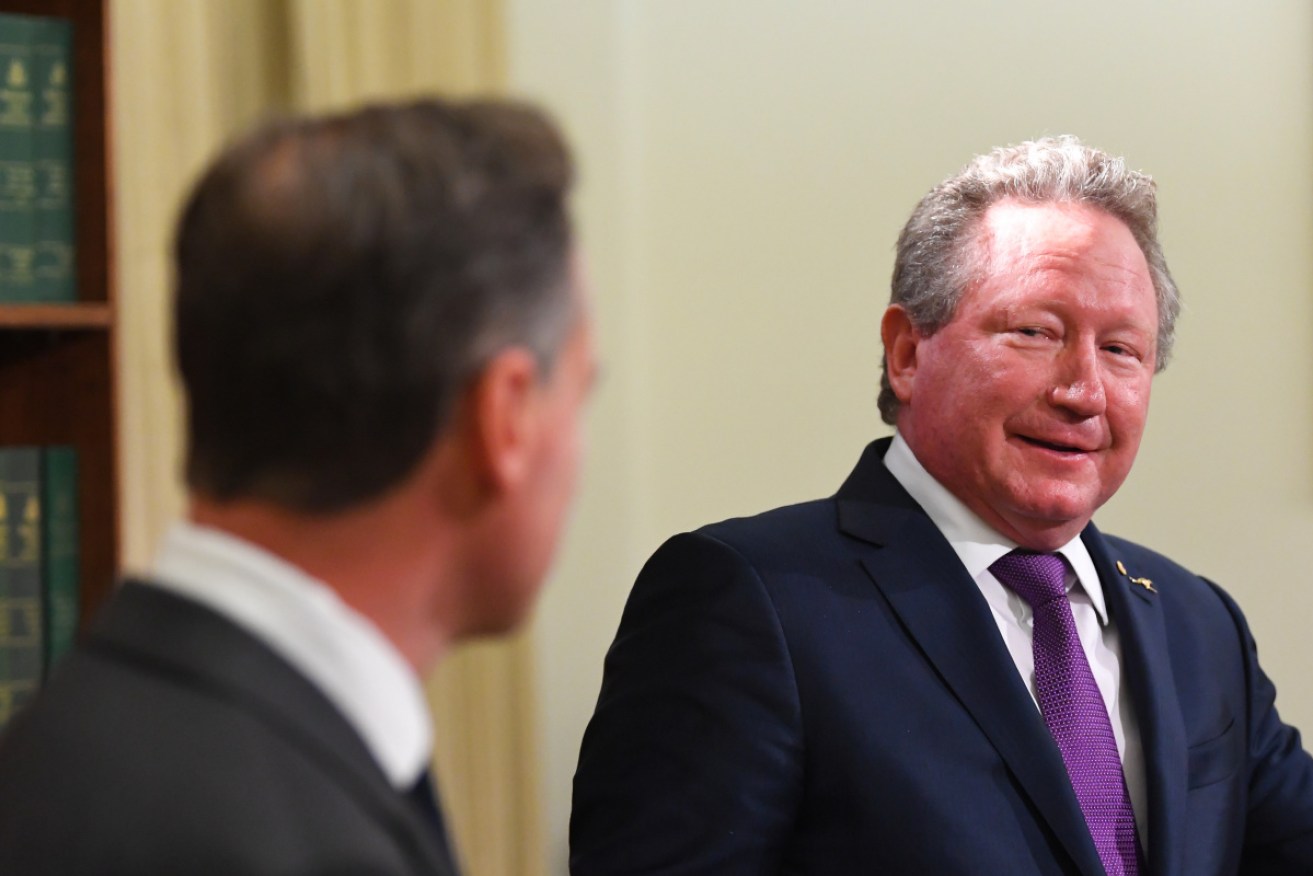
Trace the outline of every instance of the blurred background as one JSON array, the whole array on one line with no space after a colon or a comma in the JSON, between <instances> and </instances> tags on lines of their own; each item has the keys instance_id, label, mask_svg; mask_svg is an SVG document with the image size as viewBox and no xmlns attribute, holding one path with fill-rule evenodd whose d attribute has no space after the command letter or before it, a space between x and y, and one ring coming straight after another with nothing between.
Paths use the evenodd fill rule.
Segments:
<instances>
[{"instance_id":1,"label":"blurred background","mask_svg":"<svg viewBox=\"0 0 1313 876\"><path fill-rule=\"evenodd\" d=\"M1133 476L1097 519L1103 529L1147 543L1224 585L1246 609L1286 719L1313 728L1313 648L1306 629L1313 605L1313 187L1313 5L1304 0L1103 0L1099 3L801 0L110 0L116 271L120 317L123 549L129 569L148 564L156 537L182 507L178 473L180 412L167 351L168 239L177 204L191 178L229 137L270 112L327 108L415 93L509 94L541 102L567 130L581 168L575 211L595 290L605 376L590 413L591 448L573 524L531 629L513 643L467 647L431 683L445 796L471 876L564 875L571 778L581 736L597 694L603 658L637 569L665 536L706 522L833 493L868 440L888 433L875 409L881 351L878 336L896 234L919 196L980 151L1045 134L1074 133L1158 178L1162 241L1185 300L1174 363L1157 380L1148 433Z\"/></svg>"}]
</instances>

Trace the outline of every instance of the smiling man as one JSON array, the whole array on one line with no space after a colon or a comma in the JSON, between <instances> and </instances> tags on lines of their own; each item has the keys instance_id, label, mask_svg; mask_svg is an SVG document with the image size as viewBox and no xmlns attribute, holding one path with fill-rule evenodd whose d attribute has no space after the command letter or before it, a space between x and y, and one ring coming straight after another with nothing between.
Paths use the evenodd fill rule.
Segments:
<instances>
[{"instance_id":1,"label":"smiling man","mask_svg":"<svg viewBox=\"0 0 1313 876\"><path fill-rule=\"evenodd\" d=\"M993 530L1018 544L1041 550L1055 550L1076 537L1129 473L1145 426L1152 378L1158 363L1158 307L1146 260L1127 225L1102 209L1081 203L1032 203L1010 198L996 203L980 219L975 255L987 266L946 326L918 325L907 305L893 304L883 319L888 372L898 410L895 420L900 435L926 470ZM1174 288L1163 293L1175 315Z\"/></svg>"},{"instance_id":2,"label":"smiling man","mask_svg":"<svg viewBox=\"0 0 1313 876\"><path fill-rule=\"evenodd\" d=\"M1313 873L1313 765L1295 730L1281 723L1241 612L1221 589L1157 553L1099 532L1090 520L1129 475L1145 427L1153 377L1168 361L1180 301L1157 240L1154 183L1115 158L1064 136L983 155L924 197L900 236L889 307L881 324L886 364L879 407L896 436L872 443L835 497L710 526L669 540L640 574L607 661L601 696L582 746L571 829L574 874L1043 874L1204 876Z\"/></svg>"}]
</instances>

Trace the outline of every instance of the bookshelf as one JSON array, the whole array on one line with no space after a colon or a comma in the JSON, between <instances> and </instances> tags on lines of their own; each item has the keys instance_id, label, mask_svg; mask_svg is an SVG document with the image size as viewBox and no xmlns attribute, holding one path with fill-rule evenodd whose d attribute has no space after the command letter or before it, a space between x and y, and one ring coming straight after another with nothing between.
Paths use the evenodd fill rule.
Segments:
<instances>
[{"instance_id":1,"label":"bookshelf","mask_svg":"<svg viewBox=\"0 0 1313 876\"><path fill-rule=\"evenodd\" d=\"M83 624L110 593L118 568L119 539L116 428L116 320L114 302L107 117L108 78L105 0L0 0L0 12L60 17L73 21L74 190L77 302L51 305L0 304L0 444L71 444L77 448L79 460L79 546L81 565L81 615Z\"/></svg>"}]
</instances>

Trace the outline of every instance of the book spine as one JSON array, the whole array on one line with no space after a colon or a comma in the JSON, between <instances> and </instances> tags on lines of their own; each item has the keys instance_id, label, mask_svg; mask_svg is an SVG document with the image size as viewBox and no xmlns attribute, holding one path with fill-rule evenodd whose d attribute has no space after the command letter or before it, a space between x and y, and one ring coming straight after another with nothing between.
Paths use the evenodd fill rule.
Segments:
<instances>
[{"instance_id":1,"label":"book spine","mask_svg":"<svg viewBox=\"0 0 1313 876\"><path fill-rule=\"evenodd\" d=\"M37 20L33 59L36 109L34 115L33 153L36 190L34 213L34 300L53 302L76 301L73 193L73 162L72 23L65 20L49 18Z\"/></svg>"},{"instance_id":2,"label":"book spine","mask_svg":"<svg viewBox=\"0 0 1313 876\"><path fill-rule=\"evenodd\" d=\"M33 127L35 104L32 69L35 19L27 16L0 15L0 302L20 302L33 300L36 286L35 263L35 221L36 177L33 159Z\"/></svg>"},{"instance_id":3,"label":"book spine","mask_svg":"<svg viewBox=\"0 0 1313 876\"><path fill-rule=\"evenodd\" d=\"M41 551L41 529L42 521L40 479L41 451L34 447L0 448L0 570L0 731L18 709L36 694L42 679L44 650L43 646Z\"/></svg>"},{"instance_id":4,"label":"book spine","mask_svg":"<svg viewBox=\"0 0 1313 876\"><path fill-rule=\"evenodd\" d=\"M76 640L79 618L80 576L78 478L78 462L76 449L70 446L50 446L43 449L41 478L44 525L42 529L42 563L44 575L45 651L45 672L47 676L60 658L72 648Z\"/></svg>"}]
</instances>

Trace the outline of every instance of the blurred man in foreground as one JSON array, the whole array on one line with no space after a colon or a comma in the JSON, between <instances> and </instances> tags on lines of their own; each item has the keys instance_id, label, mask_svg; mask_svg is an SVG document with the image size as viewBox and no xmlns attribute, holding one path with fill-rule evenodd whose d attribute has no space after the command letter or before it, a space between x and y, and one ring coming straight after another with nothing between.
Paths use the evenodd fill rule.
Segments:
<instances>
[{"instance_id":1,"label":"blurred man in foreground","mask_svg":"<svg viewBox=\"0 0 1313 876\"><path fill-rule=\"evenodd\" d=\"M566 199L573 174L567 150L550 123L530 108L494 102L461 104L430 100L269 124L225 151L201 179L183 211L176 241L176 354L187 398L188 519L168 533L150 576L124 582L85 642L5 736L0 751L0 872L31 874L442 874L456 871L428 774L432 734L420 679L456 641L510 630L525 618L549 563L571 495L579 456L579 413L593 376L588 306L575 269Z\"/></svg>"}]
</instances>

